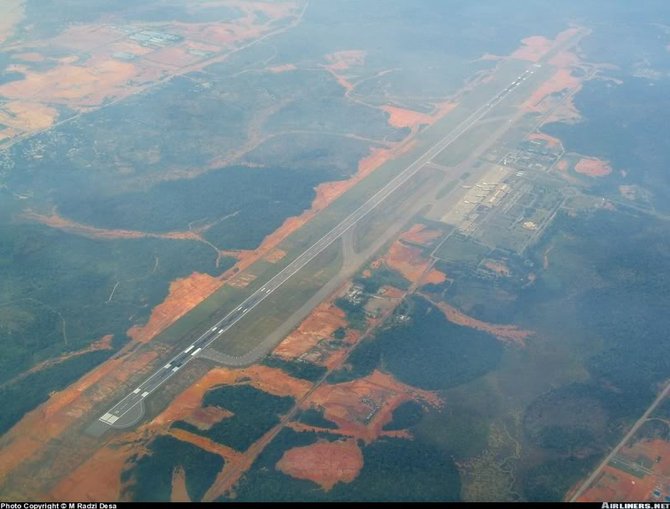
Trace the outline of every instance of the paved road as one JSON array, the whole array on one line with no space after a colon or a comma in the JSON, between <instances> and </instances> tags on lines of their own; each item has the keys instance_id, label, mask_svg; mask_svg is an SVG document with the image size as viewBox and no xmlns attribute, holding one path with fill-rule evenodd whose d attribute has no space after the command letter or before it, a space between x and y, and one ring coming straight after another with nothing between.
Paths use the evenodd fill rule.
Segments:
<instances>
[{"instance_id":1,"label":"paved road","mask_svg":"<svg viewBox=\"0 0 670 509\"><path fill-rule=\"evenodd\" d=\"M670 383L668 383L664 389L647 409L643 415L636 421L629 431L617 445L592 473L589 477L570 498L569 502L575 502L593 483L607 464L609 464L624 444L626 444L633 436L640 426L646 422L649 416L670 392Z\"/></svg>"},{"instance_id":2,"label":"paved road","mask_svg":"<svg viewBox=\"0 0 670 509\"><path fill-rule=\"evenodd\" d=\"M536 71L540 64L536 64L524 72L490 100L475 111L439 141L427 150L412 163L346 218L328 232L271 279L261 288L251 295L241 304L209 329L184 350L145 380L99 418L101 422L114 427L123 428L131 426L140 420L143 414L143 401L148 396L229 329L307 264L361 220L435 157L459 138L522 83L526 79ZM239 359L240 363L247 359Z\"/></svg>"}]
</instances>

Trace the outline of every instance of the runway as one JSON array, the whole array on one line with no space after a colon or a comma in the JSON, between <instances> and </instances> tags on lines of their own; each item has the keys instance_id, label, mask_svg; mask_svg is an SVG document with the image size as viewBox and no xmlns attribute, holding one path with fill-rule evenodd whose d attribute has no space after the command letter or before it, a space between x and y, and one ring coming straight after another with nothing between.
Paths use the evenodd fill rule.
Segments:
<instances>
[{"instance_id":1,"label":"runway","mask_svg":"<svg viewBox=\"0 0 670 509\"><path fill-rule=\"evenodd\" d=\"M143 402L153 392L245 316L253 309L361 220L400 187L410 179L435 157L458 139L503 100L538 69L540 64L534 64L485 104L480 107L420 156L352 213L329 231L272 278L261 288L252 294L231 312L212 326L192 343L140 384L99 418L100 422L115 428L127 428L137 423L142 418L144 410Z\"/></svg>"}]
</instances>

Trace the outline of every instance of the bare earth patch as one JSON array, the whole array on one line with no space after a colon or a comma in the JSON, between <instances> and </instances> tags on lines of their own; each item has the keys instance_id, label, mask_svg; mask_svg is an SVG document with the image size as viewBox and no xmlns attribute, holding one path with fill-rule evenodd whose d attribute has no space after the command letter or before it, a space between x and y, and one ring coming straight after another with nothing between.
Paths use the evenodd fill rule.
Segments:
<instances>
[{"instance_id":1,"label":"bare earth patch","mask_svg":"<svg viewBox=\"0 0 670 509\"><path fill-rule=\"evenodd\" d=\"M323 339L331 337L334 332L339 328L346 327L348 323L345 316L345 312L328 302L324 302L315 308L305 320L275 348L273 354L286 359L295 359L307 352Z\"/></svg>"},{"instance_id":2,"label":"bare earth patch","mask_svg":"<svg viewBox=\"0 0 670 509\"><path fill-rule=\"evenodd\" d=\"M450 322L463 326L490 333L503 341L513 342L522 345L524 344L526 338L532 334L532 331L523 330L515 325L503 325L487 323L469 316L445 302L436 303L432 301L431 302L442 311ZM424 298L429 298L424 295Z\"/></svg>"},{"instance_id":3,"label":"bare earth patch","mask_svg":"<svg viewBox=\"0 0 670 509\"><path fill-rule=\"evenodd\" d=\"M47 445L71 428L73 424L93 410L94 406L110 397L132 376L143 369L158 357L155 352L136 354L126 349L122 354L109 359L63 390L51 394L49 400L27 414L3 436L0 445L0 481L8 473L24 462L33 460L47 449ZM116 497L109 497L110 501Z\"/></svg>"},{"instance_id":4,"label":"bare earth patch","mask_svg":"<svg viewBox=\"0 0 670 509\"><path fill-rule=\"evenodd\" d=\"M222 279L205 274L194 272L189 276L173 281L170 285L169 294L163 302L154 308L148 321L144 326L132 326L127 333L133 340L141 342L148 342L174 322L204 300L224 284Z\"/></svg>"},{"instance_id":5,"label":"bare earth patch","mask_svg":"<svg viewBox=\"0 0 670 509\"><path fill-rule=\"evenodd\" d=\"M121 475L131 457L137 454L145 454L146 450L140 442L132 439L128 434L114 440L109 444L99 449L85 462L65 476L49 494L51 500L71 501L106 500L120 500L124 485L121 481Z\"/></svg>"},{"instance_id":6,"label":"bare earth patch","mask_svg":"<svg viewBox=\"0 0 670 509\"><path fill-rule=\"evenodd\" d=\"M41 214L29 210L23 213L22 217L27 220L37 222L44 225L70 233L92 238L105 239L127 239L150 238L157 238L177 240L202 240L200 236L197 232L180 232L150 233L133 230L112 229L100 228L73 221L61 216L55 211L50 214Z\"/></svg>"},{"instance_id":7,"label":"bare earth patch","mask_svg":"<svg viewBox=\"0 0 670 509\"><path fill-rule=\"evenodd\" d=\"M405 241L424 246L429 246L435 240L439 238L443 235L443 232L436 230L432 230L423 224L414 224L410 229L400 235L400 238Z\"/></svg>"},{"instance_id":8,"label":"bare earth patch","mask_svg":"<svg viewBox=\"0 0 670 509\"><path fill-rule=\"evenodd\" d=\"M296 65L292 64L282 64L284 65L280 65L269 67L266 69L268 72L275 73L280 73L292 71L297 69Z\"/></svg>"},{"instance_id":9,"label":"bare earth patch","mask_svg":"<svg viewBox=\"0 0 670 509\"><path fill-rule=\"evenodd\" d=\"M511 56L513 58L534 62L538 61L555 46L563 42L576 34L580 30L576 28L570 28L558 34L554 41L542 36L533 36L522 39L523 46L516 50Z\"/></svg>"},{"instance_id":10,"label":"bare earth patch","mask_svg":"<svg viewBox=\"0 0 670 509\"><path fill-rule=\"evenodd\" d=\"M392 411L405 401L416 400L438 407L442 405L440 398L434 393L415 388L404 384L388 374L375 370L372 374L352 381L338 384L323 384L312 393L307 404L323 408L325 417L338 425L338 433L361 439L368 443L387 433L383 431L383 426L392 420Z\"/></svg>"},{"instance_id":11,"label":"bare earth patch","mask_svg":"<svg viewBox=\"0 0 670 509\"><path fill-rule=\"evenodd\" d=\"M172 490L170 498L170 502L191 502L190 498L187 491L185 479L185 472L182 466L178 466L173 470L172 481Z\"/></svg>"},{"instance_id":12,"label":"bare earth patch","mask_svg":"<svg viewBox=\"0 0 670 509\"><path fill-rule=\"evenodd\" d=\"M424 257L420 248L406 245L400 241L396 241L391 246L387 254L384 256L384 260L388 267L400 273L408 280L414 283L422 282L426 283L440 284L446 280L446 275L438 270L434 268L428 271L431 262Z\"/></svg>"},{"instance_id":13,"label":"bare earth patch","mask_svg":"<svg viewBox=\"0 0 670 509\"><path fill-rule=\"evenodd\" d=\"M582 174L592 177L601 177L609 175L612 171L612 169L608 162L594 158L581 158L575 165L575 171Z\"/></svg>"},{"instance_id":14,"label":"bare earth patch","mask_svg":"<svg viewBox=\"0 0 670 509\"><path fill-rule=\"evenodd\" d=\"M301 398L309 389L311 384L307 381L294 378L279 369L260 365L253 365L243 369L214 368L197 381L175 397L168 407L150 422L148 426L161 428L179 420L193 421L192 416L201 412L203 396L212 388L224 385L234 385L240 383L247 383L263 391L279 396L291 396L295 398ZM223 419L229 414L219 414Z\"/></svg>"},{"instance_id":15,"label":"bare earth patch","mask_svg":"<svg viewBox=\"0 0 670 509\"><path fill-rule=\"evenodd\" d=\"M394 127L401 128L406 127L415 128L425 124L431 124L433 120L432 116L427 114L403 108L392 106L383 106L381 109L389 114L389 124Z\"/></svg>"},{"instance_id":16,"label":"bare earth patch","mask_svg":"<svg viewBox=\"0 0 670 509\"><path fill-rule=\"evenodd\" d=\"M492 260L487 260L483 263L484 267L493 272L497 275L506 277L510 277L510 270L508 266L504 262L500 261Z\"/></svg>"},{"instance_id":17,"label":"bare earth patch","mask_svg":"<svg viewBox=\"0 0 670 509\"><path fill-rule=\"evenodd\" d=\"M0 109L0 122L5 125L17 131L29 131L45 129L52 126L58 115L56 109L41 103L28 100L22 101L17 101L6 102ZM3 92L0 92L1 97Z\"/></svg>"},{"instance_id":18,"label":"bare earth patch","mask_svg":"<svg viewBox=\"0 0 670 509\"><path fill-rule=\"evenodd\" d=\"M29 375L59 364L69 359L89 353L102 350L111 350L113 335L109 334L104 336L99 340L92 343L86 347L75 351L66 353L54 358L43 361L33 366L29 369L23 372L9 381L1 385L0 388L15 382Z\"/></svg>"},{"instance_id":19,"label":"bare earth patch","mask_svg":"<svg viewBox=\"0 0 670 509\"><path fill-rule=\"evenodd\" d=\"M528 135L528 140L534 141L536 140L540 141L544 141L550 148L555 148L561 145L561 141L559 139L544 133L539 132L535 132Z\"/></svg>"},{"instance_id":20,"label":"bare earth patch","mask_svg":"<svg viewBox=\"0 0 670 509\"><path fill-rule=\"evenodd\" d=\"M325 491L329 491L337 482L349 483L355 479L363 466L363 455L355 440L350 439L333 442L321 441L305 447L297 447L286 451L276 466L281 471L293 477L312 481L319 485Z\"/></svg>"}]
</instances>

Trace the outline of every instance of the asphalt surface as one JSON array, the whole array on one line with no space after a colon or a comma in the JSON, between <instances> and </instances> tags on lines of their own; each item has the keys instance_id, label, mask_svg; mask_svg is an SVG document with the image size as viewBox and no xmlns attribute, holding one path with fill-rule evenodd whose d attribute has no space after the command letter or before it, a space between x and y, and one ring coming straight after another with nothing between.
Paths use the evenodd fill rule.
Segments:
<instances>
[{"instance_id":1,"label":"asphalt surface","mask_svg":"<svg viewBox=\"0 0 670 509\"><path fill-rule=\"evenodd\" d=\"M261 288L251 295L236 308L210 328L190 345L145 380L99 418L100 422L116 428L126 428L135 424L142 418L144 410L143 401L153 392L245 316L249 312L329 246L373 210L396 190L410 179L430 161L454 142L497 105L533 73L539 65L535 65L524 72L494 97L475 111L444 137L425 152L351 214L328 232L271 279ZM245 359L239 358L241 365Z\"/></svg>"}]
</instances>

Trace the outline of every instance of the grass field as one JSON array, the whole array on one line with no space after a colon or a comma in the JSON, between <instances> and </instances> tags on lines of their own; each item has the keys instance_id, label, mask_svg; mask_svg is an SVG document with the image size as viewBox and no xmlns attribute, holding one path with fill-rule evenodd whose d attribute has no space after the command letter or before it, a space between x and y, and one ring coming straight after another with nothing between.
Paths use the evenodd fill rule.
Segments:
<instances>
[{"instance_id":1,"label":"grass field","mask_svg":"<svg viewBox=\"0 0 670 509\"><path fill-rule=\"evenodd\" d=\"M342 245L341 240L337 240L262 302L254 308L246 315L245 319L238 322L212 345L216 350L226 354L237 356L245 354L251 350L288 320L293 314L297 310L311 299L315 293L338 273L342 264Z\"/></svg>"}]
</instances>

